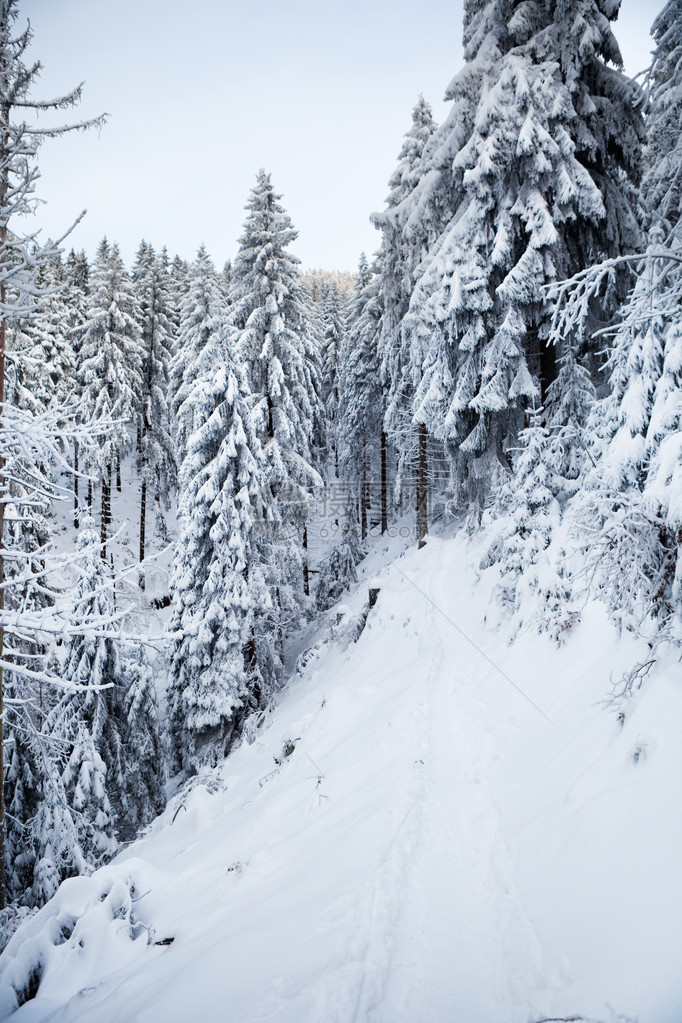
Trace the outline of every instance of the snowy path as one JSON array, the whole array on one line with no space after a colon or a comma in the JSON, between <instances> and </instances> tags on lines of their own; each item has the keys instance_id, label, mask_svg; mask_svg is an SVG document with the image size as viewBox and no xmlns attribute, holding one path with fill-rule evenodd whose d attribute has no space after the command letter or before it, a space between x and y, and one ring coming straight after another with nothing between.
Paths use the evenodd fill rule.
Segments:
<instances>
[{"instance_id":1,"label":"snowy path","mask_svg":"<svg viewBox=\"0 0 682 1023\"><path fill-rule=\"evenodd\" d=\"M506 740L487 720L480 696L482 668L480 657L439 610L446 607L448 618L453 615L453 589L443 559L427 576L424 592L432 661L422 696L426 727L420 836L395 940L392 966L383 1005L365 1018L379 1021L419 1019L425 1023L447 1020L455 1011L460 1019L495 1022L516 1019L520 978L532 971L538 984L536 940L520 909L512 881L509 852L500 836L499 813L491 798L488 780L489 764L499 756L495 747ZM518 1019L528 1019L525 1006Z\"/></svg>"},{"instance_id":2,"label":"snowy path","mask_svg":"<svg viewBox=\"0 0 682 1023\"><path fill-rule=\"evenodd\" d=\"M16 1023L227 1023L524 1023L552 1015L613 1019L610 1008L646 1023L677 1023L682 1016L682 876L682 822L675 811L682 768L682 701L677 663L662 673L621 727L597 705L611 671L633 663L634 651L605 629L603 616L584 622L573 646L560 650L534 636L522 637L514 647L482 624L490 594L468 571L466 540L430 539L425 549L396 558L384 550L369 560L364 581L346 603L357 614L378 571L379 599L358 642L347 646L322 625L314 654L302 676L294 679L252 744L244 744L226 762L217 792L197 785L183 809L171 806L146 836L92 878L74 879L28 924L0 960L0 1018L9 983L39 957L44 969L38 996L12 1016ZM107 893L133 882L136 940ZM76 919L71 937L58 941L62 921ZM172 945L157 947L152 940L173 937Z\"/></svg>"}]
</instances>

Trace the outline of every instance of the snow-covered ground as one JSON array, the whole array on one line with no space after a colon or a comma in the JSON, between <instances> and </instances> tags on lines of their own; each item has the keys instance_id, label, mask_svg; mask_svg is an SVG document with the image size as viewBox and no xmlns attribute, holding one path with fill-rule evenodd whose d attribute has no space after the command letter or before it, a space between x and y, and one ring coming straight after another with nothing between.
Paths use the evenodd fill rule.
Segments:
<instances>
[{"instance_id":1,"label":"snow-covered ground","mask_svg":"<svg viewBox=\"0 0 682 1023\"><path fill-rule=\"evenodd\" d=\"M560 1017L676 1023L682 1018L682 741L682 697L679 662L660 663L620 717L603 705L611 681L646 655L633 639L618 638L598 606L590 605L562 648L527 632L511 647L503 634L482 623L490 604L491 572L479 580L468 566L477 559L462 536L430 539L425 549L397 555L378 543L338 627L334 612L310 639L311 652L262 725L218 770L175 799L147 834L94 876L66 881L53 901L18 931L0 961L0 1017L8 1016L33 965L38 994L12 1016L16 1023L44 1020L96 1023L257 1023L517 1023ZM381 591L358 642L350 642L347 619L360 612L370 583Z\"/></svg>"}]
</instances>

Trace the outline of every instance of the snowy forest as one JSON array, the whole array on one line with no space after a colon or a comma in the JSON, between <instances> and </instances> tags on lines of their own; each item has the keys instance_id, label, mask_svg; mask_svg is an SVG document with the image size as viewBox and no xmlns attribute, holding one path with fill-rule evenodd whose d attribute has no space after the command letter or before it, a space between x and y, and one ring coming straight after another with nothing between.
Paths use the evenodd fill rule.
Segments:
<instances>
[{"instance_id":1,"label":"snowy forest","mask_svg":"<svg viewBox=\"0 0 682 1023\"><path fill-rule=\"evenodd\" d=\"M198 788L210 794L269 729L290 686L309 677L324 645L378 642L374 603L389 602L379 568L406 551L421 588L454 543L467 551L475 586L487 586L476 635L500 638L504 670L533 641L562 665L588 634L593 606L622 656L584 697L592 712L623 724L636 702L682 654L682 1L668 0L652 22L652 65L635 80L624 74L617 38L618 0L465 0L464 63L447 86L448 116L439 124L421 95L407 116L383 210L371 213L378 249L360 257L356 273L303 269L296 253L297 232L270 172L257 170L250 195L228 199L245 208L238 248L222 268L202 246L191 261L168 253L161 240L141 240L133 265L125 266L112 229L91 258L65 238L44 243L34 229L40 148L58 134L106 127L106 121L68 121L81 91L47 101L35 94L40 68L29 51L41 49L15 0L0 0L0 639L2 800L0 810L0 1018L39 1001L52 957L75 940L78 913L63 920L66 896L156 827L189 819ZM360 1000L354 1013L329 1001L275 1020L493 1020L447 1000L420 1015L383 1015ZM137 901L149 881L110 884L94 897L138 942ZM497 1020L588 1019L595 1006L531 1007L520 1000L517 1014ZM174 937L146 926L142 943L157 955L175 955ZM299 739L292 733L274 760L276 772L293 763ZM78 1019L134 1019L97 1008ZM457 615L447 596L428 614ZM307 753L320 794L327 775Z\"/></svg>"}]
</instances>

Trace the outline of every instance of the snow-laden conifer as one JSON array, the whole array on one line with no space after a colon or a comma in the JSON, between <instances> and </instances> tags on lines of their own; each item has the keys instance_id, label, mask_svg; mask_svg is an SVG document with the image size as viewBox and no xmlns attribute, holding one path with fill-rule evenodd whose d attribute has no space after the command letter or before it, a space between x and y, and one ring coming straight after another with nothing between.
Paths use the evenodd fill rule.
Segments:
<instances>
[{"instance_id":1,"label":"snow-laden conifer","mask_svg":"<svg viewBox=\"0 0 682 1023\"><path fill-rule=\"evenodd\" d=\"M263 578L264 519L267 512L268 489L260 443L252 422L248 385L242 367L235 363L228 334L223 329L212 334L192 370L194 383L179 410L179 420L193 423L179 475L179 532L173 581L174 599L171 632L173 636L170 705L171 734L176 765L191 771L219 761L227 752L236 729L248 708L259 707L273 680L256 635L256 618L267 614L269 598Z\"/></svg>"},{"instance_id":2,"label":"snow-laden conifer","mask_svg":"<svg viewBox=\"0 0 682 1023\"><path fill-rule=\"evenodd\" d=\"M349 305L348 338L341 379L342 413L340 424L340 452L341 474L346 486L354 488L357 495L362 539L366 537L368 530L367 517L372 497L372 482L380 478L380 454L383 418L382 390L379 372L377 340L381 315L381 303L376 275L369 266L363 252L359 262L355 293Z\"/></svg>"},{"instance_id":3,"label":"snow-laden conifer","mask_svg":"<svg viewBox=\"0 0 682 1023\"><path fill-rule=\"evenodd\" d=\"M151 247L143 242L139 249L133 277L140 318L139 322L142 334L142 392L137 426L141 483L139 544L139 561L144 561L148 490L158 504L162 500L168 508L169 492L176 482L176 468L168 405L170 364L173 335L171 300L167 273Z\"/></svg>"},{"instance_id":4,"label":"snow-laden conifer","mask_svg":"<svg viewBox=\"0 0 682 1023\"><path fill-rule=\"evenodd\" d=\"M116 420L116 427L108 432L101 442L82 453L85 466L102 484L101 538L103 543L102 556L106 556L105 544L111 515L110 506L112 475L133 443L132 428L139 410L142 393L142 355L139 313L132 283L121 258L118 246L103 240L99 247L90 279L87 314L79 352L79 376L82 416L85 421Z\"/></svg>"},{"instance_id":5,"label":"snow-laden conifer","mask_svg":"<svg viewBox=\"0 0 682 1023\"><path fill-rule=\"evenodd\" d=\"M357 566L363 556L363 552L358 529L357 506L351 492L349 491L344 512L344 516L339 538L330 550L319 566L318 584L316 594L317 609L326 610L338 601L346 589L352 584L357 582Z\"/></svg>"},{"instance_id":6,"label":"snow-laden conifer","mask_svg":"<svg viewBox=\"0 0 682 1023\"><path fill-rule=\"evenodd\" d=\"M187 287L181 303L179 325L170 366L170 408L174 431L177 465L181 463L186 454L188 438L195 429L195 424L188 416L194 407L192 403L185 406L184 413L180 411L193 389L200 363L200 357L209 339L221 328L223 303L214 266L203 244L198 251L196 259L187 272ZM173 272L176 278L180 271L175 262Z\"/></svg>"},{"instance_id":7,"label":"snow-laden conifer","mask_svg":"<svg viewBox=\"0 0 682 1023\"><path fill-rule=\"evenodd\" d=\"M547 629L559 641L575 619L569 607L570 587L563 577L564 569L550 549L561 519L561 510L556 496L562 485L560 474L562 451L560 443L543 421L543 411L540 407L529 412L529 425L521 431L513 465L513 477L504 481L498 499L498 521L491 529L494 539L482 563L482 568L497 563L502 578L496 592L507 616L513 617L516 629L532 623L541 630Z\"/></svg>"},{"instance_id":8,"label":"snow-laden conifer","mask_svg":"<svg viewBox=\"0 0 682 1023\"><path fill-rule=\"evenodd\" d=\"M618 13L616 5L595 0L515 5L491 1L467 5L464 32L466 66L447 89L453 112L427 145L421 178L400 214L407 224L421 223L428 250L420 265L408 313L403 322L416 374L421 376L414 405L415 419L449 444L454 464L455 495L482 500L495 457L507 462L504 451L514 445L527 403L545 392L557 374L553 351L547 347L552 309L546 286L570 275L595 258L634 249L640 242L633 204L639 166L642 120L634 105L638 90L619 70L622 63L610 23ZM586 351L577 354L595 363L590 327L585 334ZM613 308L613 297L606 296L600 315Z\"/></svg>"},{"instance_id":9,"label":"snow-laden conifer","mask_svg":"<svg viewBox=\"0 0 682 1023\"><path fill-rule=\"evenodd\" d=\"M229 316L236 333L236 355L245 365L252 394L252 407L265 457L267 481L280 525L270 578L274 601L285 623L293 624L307 596L305 562L306 524L314 491L322 484L317 468L325 425L321 397L320 353L311 320L308 299L298 271L299 260L287 250L297 235L268 174L261 170L246 207L247 216L233 268L232 305Z\"/></svg>"},{"instance_id":10,"label":"snow-laden conifer","mask_svg":"<svg viewBox=\"0 0 682 1023\"><path fill-rule=\"evenodd\" d=\"M389 192L386 211L372 215L373 224L382 231L382 244L376 260L382 304L381 322L377 341L382 382L386 390L386 429L395 436L405 424L405 419L410 413L415 384L413 367L406 347L407 339L400 329L415 285L415 271L423 255L424 237L406 222L410 204L404 203L422 178L424 165L424 151L436 128L429 105L421 95L412 112L412 125L406 134L398 159L398 166L389 180Z\"/></svg>"},{"instance_id":11,"label":"snow-laden conifer","mask_svg":"<svg viewBox=\"0 0 682 1023\"><path fill-rule=\"evenodd\" d=\"M98 865L114 852L117 844L115 839L116 815L124 816L127 806L125 777L131 766L126 762L123 744L123 699L124 685L118 641L111 630L96 623L112 618L112 589L109 569L100 556L100 548L91 518L86 517L78 540L79 578L76 588L75 613L79 620L93 625L71 639L66 649L62 673L65 691L47 718L44 729L51 742L62 749L64 764L62 779L69 806L76 812L80 845L89 864Z\"/></svg>"}]
</instances>

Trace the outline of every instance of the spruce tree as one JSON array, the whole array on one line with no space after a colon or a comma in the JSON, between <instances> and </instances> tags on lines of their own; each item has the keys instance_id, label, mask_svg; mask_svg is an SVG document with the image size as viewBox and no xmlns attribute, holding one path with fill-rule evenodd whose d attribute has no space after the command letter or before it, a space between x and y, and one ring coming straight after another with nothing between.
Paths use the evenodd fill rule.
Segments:
<instances>
[{"instance_id":1,"label":"spruce tree","mask_svg":"<svg viewBox=\"0 0 682 1023\"><path fill-rule=\"evenodd\" d=\"M412 113L412 124L407 134L398 158L398 166L389 180L389 192L386 211L372 215L373 224L382 231L382 243L377 259L379 279L378 287L382 298L382 311L378 342L381 378L386 391L386 428L394 437L405 428L405 420L409 415L416 382L413 377L414 363L406 349L407 338L400 329L415 285L415 272L422 256L423 237L415 233L407 215L411 212L406 200L420 182L425 164L424 151L436 128L429 105L421 95Z\"/></svg>"},{"instance_id":2,"label":"spruce tree","mask_svg":"<svg viewBox=\"0 0 682 1023\"><path fill-rule=\"evenodd\" d=\"M682 93L682 4L671 0L656 19L652 30L656 44L650 78L644 176L642 196L650 242L639 263L635 285L619 316L610 363L610 393L596 409L592 428L600 435L595 468L588 476L586 490L575 503L575 520L591 529L591 558L595 563L594 576L616 622L636 630L654 617L657 631L682 633L679 611L682 580L680 533L682 526L682 476L680 472L682 415L679 398L682 381L682 344L679 326L682 306L682 274L680 270L680 182L682 178L682 149L679 112ZM603 269L595 267L596 281Z\"/></svg>"},{"instance_id":3,"label":"spruce tree","mask_svg":"<svg viewBox=\"0 0 682 1023\"><path fill-rule=\"evenodd\" d=\"M143 242L139 250L133 278L139 311L143 353L142 374L143 387L137 426L141 483L139 545L139 560L144 562L148 490L150 487L157 503L162 499L168 508L169 492L176 482L176 470L168 407L169 373L173 335L168 275L151 247Z\"/></svg>"},{"instance_id":4,"label":"spruce tree","mask_svg":"<svg viewBox=\"0 0 682 1023\"><path fill-rule=\"evenodd\" d=\"M131 428L138 413L142 391L142 354L139 312L131 281L125 269L117 246L103 240L99 248L90 281L87 316L79 352L79 382L82 392L82 415L85 420L115 421L115 427L106 433L101 442L84 453L86 466L102 483L101 537L102 543L102 558L106 560L106 539L111 517L111 493L113 472L119 468L121 458L129 451L133 443Z\"/></svg>"},{"instance_id":5,"label":"spruce tree","mask_svg":"<svg viewBox=\"0 0 682 1023\"><path fill-rule=\"evenodd\" d=\"M62 751L63 767L60 776L68 805L76 817L79 843L87 862L97 867L116 850L116 816L123 818L127 808L125 775L131 766L125 762L122 737L124 729L122 702L124 688L118 642L101 623L111 620L113 612L109 571L101 559L97 535L90 517L85 517L78 541L79 565L75 612L87 631L73 636L66 648L62 676L67 685L63 694L48 716L43 729L50 742Z\"/></svg>"},{"instance_id":6,"label":"spruce tree","mask_svg":"<svg viewBox=\"0 0 682 1023\"><path fill-rule=\"evenodd\" d=\"M189 771L217 762L225 755L247 710L260 706L273 684L270 664L262 652L268 637L256 637L257 617L261 625L268 611L269 598L263 578L264 519L267 512L267 482L260 443L253 425L245 373L233 358L230 340L223 327L209 337L192 370L194 384L179 409L179 420L193 422L179 474L179 533L173 582L174 598L171 632L173 637L170 718L175 765Z\"/></svg>"},{"instance_id":7,"label":"spruce tree","mask_svg":"<svg viewBox=\"0 0 682 1023\"><path fill-rule=\"evenodd\" d=\"M547 346L553 310L547 287L597 259L634 250L640 242L635 205L643 130L637 88L619 70L623 64L610 26L618 7L603 0L575 0L559 5L546 3L514 5L508 0L468 3L464 25L465 66L446 93L453 102L452 113L427 146L420 180L400 215L408 222L419 221L427 251L416 273L417 281L403 325L419 381L413 407L414 419L448 444L452 461L455 500L483 503L496 458L509 470L507 450L515 445L526 405L547 392L557 373L555 351ZM594 307L579 356L592 374L599 368L598 347L592 340L593 327L614 311L618 295L613 289Z\"/></svg>"},{"instance_id":8,"label":"spruce tree","mask_svg":"<svg viewBox=\"0 0 682 1023\"><path fill-rule=\"evenodd\" d=\"M379 375L377 339L381 314L381 306L376 276L368 266L366 258L362 253L357 274L355 295L350 305L347 349L342 376L341 463L344 482L356 489L362 540L368 535L368 514L371 502L371 483L378 478L383 414L382 390Z\"/></svg>"},{"instance_id":9,"label":"spruce tree","mask_svg":"<svg viewBox=\"0 0 682 1023\"><path fill-rule=\"evenodd\" d=\"M188 439L196 426L189 416L195 406L191 403L184 405L194 387L200 364L200 357L209 339L220 327L222 321L223 303L214 266L203 244L198 251L196 259L187 272L188 285L180 307L179 325L170 366L170 408L175 440L177 465L180 465L186 454ZM179 272L174 263L174 276Z\"/></svg>"},{"instance_id":10,"label":"spruce tree","mask_svg":"<svg viewBox=\"0 0 682 1023\"><path fill-rule=\"evenodd\" d=\"M307 296L298 271L299 260L287 250L297 236L267 173L260 171L246 207L247 216L233 269L232 304L228 318L236 331L236 353L246 366L252 397L252 406L266 460L266 474L280 530L274 552L270 583L280 622L278 629L283 632L285 618L294 623L306 601L306 554L307 522L313 493L322 483L317 469L323 440L324 420L321 399L320 354L312 326Z\"/></svg>"}]
</instances>

